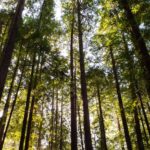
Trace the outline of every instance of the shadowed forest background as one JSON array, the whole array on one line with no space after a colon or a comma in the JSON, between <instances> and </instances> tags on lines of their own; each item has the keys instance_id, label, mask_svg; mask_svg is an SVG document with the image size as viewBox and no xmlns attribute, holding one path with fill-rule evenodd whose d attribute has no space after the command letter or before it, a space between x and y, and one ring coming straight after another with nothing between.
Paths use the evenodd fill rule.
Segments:
<instances>
[{"instance_id":1,"label":"shadowed forest background","mask_svg":"<svg viewBox=\"0 0 150 150\"><path fill-rule=\"evenodd\" d=\"M0 0L0 150L150 150L150 47L150 0L46 0Z\"/></svg>"}]
</instances>

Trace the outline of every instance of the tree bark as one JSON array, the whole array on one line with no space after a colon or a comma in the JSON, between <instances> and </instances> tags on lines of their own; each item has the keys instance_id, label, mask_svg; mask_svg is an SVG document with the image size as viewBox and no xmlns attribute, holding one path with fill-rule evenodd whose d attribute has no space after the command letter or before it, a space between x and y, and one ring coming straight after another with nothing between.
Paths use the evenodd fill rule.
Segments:
<instances>
[{"instance_id":1,"label":"tree bark","mask_svg":"<svg viewBox=\"0 0 150 150\"><path fill-rule=\"evenodd\" d=\"M140 118L141 121L144 134L146 141L148 147L149 145L149 143L148 138L144 124L144 123L141 112L140 107L138 105L138 110Z\"/></svg>"},{"instance_id":2,"label":"tree bark","mask_svg":"<svg viewBox=\"0 0 150 150\"><path fill-rule=\"evenodd\" d=\"M140 123L138 115L137 107L137 103L136 88L136 80L135 76L134 61L132 57L133 56L129 54L129 50L128 47L124 34L122 34L123 39L124 43L124 47L128 57L128 65L130 80L129 79L130 84L130 88L129 86L131 93L131 97L134 105L135 102L134 111L133 109L134 116L135 126L135 130L137 141L137 145L139 150L144 150L144 146L143 142L141 129L140 127Z\"/></svg>"},{"instance_id":3,"label":"tree bark","mask_svg":"<svg viewBox=\"0 0 150 150\"><path fill-rule=\"evenodd\" d=\"M10 66L12 56L15 44L16 34L17 36L19 22L21 19L21 17L25 1L26 0L19 0L18 3L14 17L11 22L8 34L8 37L5 44L2 55L0 63L0 99L1 99L4 87L5 84L8 71L8 67Z\"/></svg>"},{"instance_id":4,"label":"tree bark","mask_svg":"<svg viewBox=\"0 0 150 150\"><path fill-rule=\"evenodd\" d=\"M99 85L97 85L97 92L98 102L99 108L100 114L99 112L100 116L100 120L98 121L100 121L100 125L101 139L101 146L102 150L107 150L107 146L106 137L105 128L103 114L101 103L100 94Z\"/></svg>"},{"instance_id":5,"label":"tree bark","mask_svg":"<svg viewBox=\"0 0 150 150\"><path fill-rule=\"evenodd\" d=\"M32 66L30 78L28 89L26 103L25 108L23 121L22 126L21 136L20 139L19 150L23 150L24 146L25 135L27 123L28 113L29 109L30 101L31 92L33 87L33 78L35 66L36 54L36 52L34 52L33 57Z\"/></svg>"},{"instance_id":6,"label":"tree bark","mask_svg":"<svg viewBox=\"0 0 150 150\"><path fill-rule=\"evenodd\" d=\"M70 93L71 109L71 150L77 150L77 126L76 111L76 105L75 90L74 74L74 60L73 62L74 57L73 54L74 56L73 52L74 54L73 47L73 43L74 27L74 20L75 22L74 15L74 8L75 10L74 6L75 8L74 4L74 0L73 3L72 17L71 28L71 32L70 47Z\"/></svg>"},{"instance_id":7,"label":"tree bark","mask_svg":"<svg viewBox=\"0 0 150 150\"><path fill-rule=\"evenodd\" d=\"M10 123L11 119L14 109L18 95L22 80L23 77L26 64L26 56L25 58L22 69L21 70L21 75L19 81L18 86L16 90L16 91L12 105L12 106L9 117L7 122L6 129L5 128L3 139L0 143L0 150L4 149L3 148L4 143L7 133Z\"/></svg>"},{"instance_id":8,"label":"tree bark","mask_svg":"<svg viewBox=\"0 0 150 150\"><path fill-rule=\"evenodd\" d=\"M137 87L137 91L138 99L139 99L142 110L144 118L147 128L149 135L150 137L150 128L149 123L145 110L142 99L142 96L138 88L138 86L135 87Z\"/></svg>"},{"instance_id":9,"label":"tree bark","mask_svg":"<svg viewBox=\"0 0 150 150\"><path fill-rule=\"evenodd\" d=\"M63 150L63 91L62 89L62 93L61 106L61 115L60 128L60 142L59 149L62 150Z\"/></svg>"},{"instance_id":10,"label":"tree bark","mask_svg":"<svg viewBox=\"0 0 150 150\"><path fill-rule=\"evenodd\" d=\"M121 93L120 86L118 79L118 75L117 71L116 64L113 53L112 48L111 46L110 49L110 54L112 62L112 66L115 80L116 86L116 90L118 98L119 105L121 116L122 121L124 130L125 138L128 150L132 150L132 146L130 137L127 123L126 118L126 117L123 104L122 99Z\"/></svg>"},{"instance_id":11,"label":"tree bark","mask_svg":"<svg viewBox=\"0 0 150 150\"><path fill-rule=\"evenodd\" d=\"M10 105L10 101L11 97L14 84L18 69L20 58L20 53L19 51L19 55L17 60L15 69L14 70L11 83L8 93L6 101L4 108L3 115L0 121L0 141L4 140L3 139L3 136L6 123L8 114L9 107ZM20 49L20 51L22 47L21 45Z\"/></svg>"},{"instance_id":12,"label":"tree bark","mask_svg":"<svg viewBox=\"0 0 150 150\"><path fill-rule=\"evenodd\" d=\"M133 38L135 43L138 47L137 51L138 51L140 58L140 59L142 63L145 67L145 68L150 75L150 56L148 52L148 50L146 46L145 42L140 32L138 25L132 12L128 2L127 0L120 0L121 5L125 11L127 19L131 27L131 34Z\"/></svg>"},{"instance_id":13,"label":"tree bark","mask_svg":"<svg viewBox=\"0 0 150 150\"><path fill-rule=\"evenodd\" d=\"M85 142L85 149L88 150L93 150L92 145L91 133L90 129L90 125L89 110L87 95L87 91L86 78L85 74L84 57L83 46L82 33L83 35L82 31L81 16L81 8L79 0L77 0L77 5L78 21L78 30L79 46L80 62L80 69L81 85L81 92L83 103L84 120L84 126Z\"/></svg>"},{"instance_id":14,"label":"tree bark","mask_svg":"<svg viewBox=\"0 0 150 150\"><path fill-rule=\"evenodd\" d=\"M82 132L83 134L82 130L81 119L80 110L80 106L78 104L78 115L79 127L79 131L81 143L81 146L82 150L84 150L84 144L83 137Z\"/></svg>"},{"instance_id":15,"label":"tree bark","mask_svg":"<svg viewBox=\"0 0 150 150\"><path fill-rule=\"evenodd\" d=\"M26 137L25 146L25 150L28 150L29 146L30 137L32 125L32 121L33 115L34 106L37 100L36 99L34 94L32 97L32 98L30 110L29 115L28 123ZM37 64L36 73L35 74L33 86L33 90L36 90L37 82L37 81L38 76L40 80L39 73L39 68L40 60L40 56L39 56Z\"/></svg>"}]
</instances>

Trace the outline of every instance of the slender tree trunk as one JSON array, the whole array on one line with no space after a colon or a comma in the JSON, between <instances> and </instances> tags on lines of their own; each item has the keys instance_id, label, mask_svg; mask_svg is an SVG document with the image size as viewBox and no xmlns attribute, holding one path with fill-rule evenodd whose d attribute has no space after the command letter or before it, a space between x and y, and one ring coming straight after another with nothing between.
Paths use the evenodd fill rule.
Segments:
<instances>
[{"instance_id":1,"label":"slender tree trunk","mask_svg":"<svg viewBox=\"0 0 150 150\"><path fill-rule=\"evenodd\" d=\"M125 150L124 146L124 142L122 142L121 138L122 140L122 135L120 123L118 116L117 114L117 124L119 132L120 141L121 149L124 150Z\"/></svg>"},{"instance_id":2,"label":"slender tree trunk","mask_svg":"<svg viewBox=\"0 0 150 150\"><path fill-rule=\"evenodd\" d=\"M106 138L105 127L104 122L103 113L102 109L100 96L99 85L97 85L97 92L98 102L99 108L100 114L99 112L100 116L100 124L101 138L101 146L102 150L107 150L107 145Z\"/></svg>"},{"instance_id":3,"label":"slender tree trunk","mask_svg":"<svg viewBox=\"0 0 150 150\"><path fill-rule=\"evenodd\" d=\"M149 123L145 110L142 100L142 97L140 92L138 88L137 86L137 93L141 106L144 118L148 131L150 137L150 128Z\"/></svg>"},{"instance_id":4,"label":"slender tree trunk","mask_svg":"<svg viewBox=\"0 0 150 150\"><path fill-rule=\"evenodd\" d=\"M135 128L137 139L137 145L139 150L144 150L144 146L142 138L142 133L141 132L139 119L138 114L137 108L135 106L134 110L134 114L135 124Z\"/></svg>"},{"instance_id":5,"label":"slender tree trunk","mask_svg":"<svg viewBox=\"0 0 150 150\"><path fill-rule=\"evenodd\" d=\"M56 99L56 108L55 117L56 115L55 122L55 148L58 149L58 141L57 143L58 139L58 90L57 88Z\"/></svg>"},{"instance_id":6,"label":"slender tree trunk","mask_svg":"<svg viewBox=\"0 0 150 150\"><path fill-rule=\"evenodd\" d=\"M8 19L8 20L5 27L4 31L1 37L3 37L0 45L0 59L1 57L1 53L2 55L3 48L5 41L5 34L6 34L10 23L10 19Z\"/></svg>"},{"instance_id":7,"label":"slender tree trunk","mask_svg":"<svg viewBox=\"0 0 150 150\"><path fill-rule=\"evenodd\" d=\"M21 17L24 5L25 0L19 0L18 3L14 17L11 22L8 34L8 37L5 44L2 55L0 63L0 99L1 99L5 83L8 71L8 67L10 66L13 50L15 45L15 41L18 29L18 25L20 20L21 20Z\"/></svg>"},{"instance_id":8,"label":"slender tree trunk","mask_svg":"<svg viewBox=\"0 0 150 150\"><path fill-rule=\"evenodd\" d=\"M26 137L25 146L25 150L28 150L29 146L30 137L32 125L33 112L35 103L36 103L36 99L34 94L32 97L32 98L30 110L29 115L28 123ZM40 80L39 71L40 57L41 56L39 56L37 64L36 73L35 74L33 86L33 90L36 90L37 82L37 80L38 76Z\"/></svg>"},{"instance_id":9,"label":"slender tree trunk","mask_svg":"<svg viewBox=\"0 0 150 150\"><path fill-rule=\"evenodd\" d=\"M55 87L54 83L54 79L53 81L53 92L52 103L52 107L51 111L52 115L51 120L51 124L50 133L51 131L50 138L51 138L50 145L50 150L53 150L53 143L54 145L53 141L54 131L53 133L54 127L54 105L55 93L55 89L54 85Z\"/></svg>"},{"instance_id":10,"label":"slender tree trunk","mask_svg":"<svg viewBox=\"0 0 150 150\"><path fill-rule=\"evenodd\" d=\"M77 7L78 19L78 32L79 42L79 46L80 62L80 68L81 84L81 92L83 103L84 120L84 126L85 142L85 149L88 150L93 150L92 145L91 133L90 129L90 125L89 110L87 95L87 89L85 73L84 58L83 46L82 33L83 35L82 31L81 16L81 8L79 0L77 0L77 5L78 9Z\"/></svg>"},{"instance_id":11,"label":"slender tree trunk","mask_svg":"<svg viewBox=\"0 0 150 150\"><path fill-rule=\"evenodd\" d=\"M20 52L18 58L18 59L16 63L16 68L15 66L14 72L12 78L11 84L9 89L6 101L4 108L3 115L0 121L0 142L1 140L0 144L3 140L3 136L6 123L7 119L8 112L9 108L10 102L11 97L14 84L16 75L17 73L18 68L20 59Z\"/></svg>"},{"instance_id":12,"label":"slender tree trunk","mask_svg":"<svg viewBox=\"0 0 150 150\"><path fill-rule=\"evenodd\" d=\"M130 78L130 89L131 93L132 101L135 102L134 111L133 109L134 117L135 125L135 129L137 141L137 145L139 150L144 150L144 146L143 142L142 135L140 127L140 123L138 115L137 106L137 102L136 89L136 85L135 87L136 83L135 73L134 69L135 71L134 66L134 61L132 57L133 56L129 54L129 51L128 46L124 35L122 32L122 35L124 43L124 47L128 57L129 74Z\"/></svg>"},{"instance_id":13,"label":"slender tree trunk","mask_svg":"<svg viewBox=\"0 0 150 150\"><path fill-rule=\"evenodd\" d=\"M79 131L81 143L81 146L82 150L84 150L84 144L83 137L82 132L83 134L81 122L80 110L80 106L78 104L78 113L79 127Z\"/></svg>"},{"instance_id":14,"label":"slender tree trunk","mask_svg":"<svg viewBox=\"0 0 150 150\"><path fill-rule=\"evenodd\" d=\"M75 10L74 6L75 7L73 3L72 19L71 26L71 34L70 49L70 91L71 107L71 149L73 150L77 150L77 126L76 111L76 106L75 91L74 75L74 67L73 54L74 56L73 51L73 42L74 26L74 8Z\"/></svg>"},{"instance_id":15,"label":"slender tree trunk","mask_svg":"<svg viewBox=\"0 0 150 150\"><path fill-rule=\"evenodd\" d=\"M138 105L138 110L140 118L141 121L144 134L146 141L148 147L149 145L148 138L144 124L144 123L141 112L140 107Z\"/></svg>"},{"instance_id":16,"label":"slender tree trunk","mask_svg":"<svg viewBox=\"0 0 150 150\"><path fill-rule=\"evenodd\" d=\"M122 99L120 87L120 84L119 84L117 71L116 64L113 53L111 46L110 49L110 53L112 61L112 66L115 80L116 84L116 90L118 98L119 105L121 116L122 121L124 130L125 137L128 150L132 150L132 146L130 137L127 123L126 118L126 117L123 104Z\"/></svg>"},{"instance_id":17,"label":"slender tree trunk","mask_svg":"<svg viewBox=\"0 0 150 150\"><path fill-rule=\"evenodd\" d=\"M38 141L37 150L41 150L41 144L42 134L43 120L43 103L42 105L41 115L42 121L41 120L39 128Z\"/></svg>"},{"instance_id":18,"label":"slender tree trunk","mask_svg":"<svg viewBox=\"0 0 150 150\"><path fill-rule=\"evenodd\" d=\"M61 115L60 128L60 142L59 149L62 150L63 150L63 91L62 89L62 93L61 106Z\"/></svg>"},{"instance_id":19,"label":"slender tree trunk","mask_svg":"<svg viewBox=\"0 0 150 150\"><path fill-rule=\"evenodd\" d=\"M30 98L33 85L33 78L35 66L36 53L34 51L33 58L32 67L31 72L30 79L29 83L27 96L25 108L24 116L22 126L22 128L20 140L19 150L23 150L24 145L25 135L27 123L28 114L30 102Z\"/></svg>"},{"instance_id":20,"label":"slender tree trunk","mask_svg":"<svg viewBox=\"0 0 150 150\"><path fill-rule=\"evenodd\" d=\"M12 106L9 117L7 122L6 129L5 128L3 139L1 143L0 144L0 150L4 149L3 148L3 146L7 133L10 123L11 119L14 109L18 95L21 84L22 79L23 77L26 64L26 56L24 62L21 72L21 74L18 85L15 96L14 95L14 100L12 104Z\"/></svg>"},{"instance_id":21,"label":"slender tree trunk","mask_svg":"<svg viewBox=\"0 0 150 150\"><path fill-rule=\"evenodd\" d=\"M147 70L150 75L150 58L147 47L146 46L145 42L140 32L138 25L132 12L129 5L128 0L120 0L121 5L125 11L127 19L131 27L131 33L133 37L135 43L138 47L137 51L138 50L139 50L138 52L140 57L143 64Z\"/></svg>"}]
</instances>

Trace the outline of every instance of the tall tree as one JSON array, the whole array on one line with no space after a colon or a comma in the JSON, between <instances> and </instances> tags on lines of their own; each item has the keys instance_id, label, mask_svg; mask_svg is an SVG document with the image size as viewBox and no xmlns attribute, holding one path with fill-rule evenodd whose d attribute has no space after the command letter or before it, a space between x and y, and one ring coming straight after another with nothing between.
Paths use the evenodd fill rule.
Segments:
<instances>
[{"instance_id":1,"label":"tall tree","mask_svg":"<svg viewBox=\"0 0 150 150\"><path fill-rule=\"evenodd\" d=\"M11 61L14 48L15 44L15 42L18 30L18 26L21 19L22 12L24 7L25 0L19 0L17 5L15 14L11 22L8 34L8 39L7 37L6 43L4 47L3 52L1 57L0 66L0 99L1 99L5 83L8 72L8 68L10 65Z\"/></svg>"},{"instance_id":2,"label":"tall tree","mask_svg":"<svg viewBox=\"0 0 150 150\"><path fill-rule=\"evenodd\" d=\"M118 78L118 72L117 74L116 64L113 53L112 47L110 45L110 54L112 62L112 66L115 80L116 87L116 91L117 93L118 99L120 110L122 121L123 124L125 137L127 145L128 150L132 150L132 146L130 137L128 127L125 113L121 94L120 86Z\"/></svg>"},{"instance_id":3,"label":"tall tree","mask_svg":"<svg viewBox=\"0 0 150 150\"><path fill-rule=\"evenodd\" d=\"M92 146L91 131L90 126L89 109L87 95L87 88L86 81L84 61L83 44L82 35L83 35L82 31L81 16L81 5L79 1L80 0L77 0L77 5L78 21L78 32L79 46L80 62L80 69L81 85L81 92L83 103L84 119L84 126L85 142L85 149L91 150L93 149Z\"/></svg>"}]
</instances>

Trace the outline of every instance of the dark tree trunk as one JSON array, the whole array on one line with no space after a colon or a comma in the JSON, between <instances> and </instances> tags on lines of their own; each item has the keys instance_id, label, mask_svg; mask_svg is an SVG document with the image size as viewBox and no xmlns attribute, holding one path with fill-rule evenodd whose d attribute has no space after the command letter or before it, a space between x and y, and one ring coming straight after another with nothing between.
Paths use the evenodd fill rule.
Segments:
<instances>
[{"instance_id":1,"label":"dark tree trunk","mask_svg":"<svg viewBox=\"0 0 150 150\"><path fill-rule=\"evenodd\" d=\"M56 115L55 120L55 149L58 149L58 141L57 143L58 139L58 90L57 88L56 99L56 108L55 117Z\"/></svg>"},{"instance_id":2,"label":"dark tree trunk","mask_svg":"<svg viewBox=\"0 0 150 150\"><path fill-rule=\"evenodd\" d=\"M71 24L71 34L70 49L70 91L71 107L71 149L73 150L77 150L77 126L76 111L76 105L75 90L74 75L74 63L73 58L74 60L73 56L74 58L73 54L74 56L73 52L74 54L73 47L73 42L74 26L74 8L75 10L74 6L75 7L73 3L73 9L72 16L73 16Z\"/></svg>"},{"instance_id":3,"label":"dark tree trunk","mask_svg":"<svg viewBox=\"0 0 150 150\"><path fill-rule=\"evenodd\" d=\"M134 114L135 124L135 128L137 139L137 145L139 150L144 150L144 146L142 138L142 133L141 132L139 119L138 114L137 108L135 106L134 110Z\"/></svg>"},{"instance_id":4,"label":"dark tree trunk","mask_svg":"<svg viewBox=\"0 0 150 150\"><path fill-rule=\"evenodd\" d=\"M113 53L111 46L110 48L110 53L112 61L112 66L115 80L116 86L116 90L118 98L119 105L121 116L122 121L124 130L125 138L128 150L132 150L132 146L130 137L128 129L127 120L126 122L126 117L123 104L122 99L120 87L120 84L119 84L117 71L116 64Z\"/></svg>"},{"instance_id":5,"label":"dark tree trunk","mask_svg":"<svg viewBox=\"0 0 150 150\"><path fill-rule=\"evenodd\" d=\"M146 46L145 42L140 32L138 25L132 12L130 8L129 4L127 0L120 0L121 5L125 11L127 19L131 27L131 33L135 43L138 47L137 51L138 50L139 50L138 52L141 59L141 61L145 67L149 74L150 74L150 58L147 47Z\"/></svg>"},{"instance_id":6,"label":"dark tree trunk","mask_svg":"<svg viewBox=\"0 0 150 150\"><path fill-rule=\"evenodd\" d=\"M33 95L32 98L30 110L29 115L28 123L26 137L25 146L25 150L28 150L29 146L30 137L32 125L33 112L35 103L36 101L35 95ZM37 82L37 78L40 79L39 74L39 70L40 56L39 56L36 70L35 77L34 76L33 90L36 90Z\"/></svg>"},{"instance_id":7,"label":"dark tree trunk","mask_svg":"<svg viewBox=\"0 0 150 150\"><path fill-rule=\"evenodd\" d=\"M4 47L0 63L0 99L1 99L5 83L8 71L8 67L10 66L13 50L15 45L15 41L18 30L18 26L20 19L21 21L21 16L23 9L25 0L19 0L18 3L14 17L11 22L8 34L8 39L7 37L6 43Z\"/></svg>"},{"instance_id":8,"label":"dark tree trunk","mask_svg":"<svg viewBox=\"0 0 150 150\"><path fill-rule=\"evenodd\" d=\"M54 85L55 87L54 83L54 79L53 82L53 88L52 95L53 93L52 102L51 115L52 113L51 121L50 134L50 136L51 140L49 144L50 144L50 150L53 150L53 146L54 142L53 144L54 140L53 142L54 130L53 132L54 128L54 105L55 93L55 89Z\"/></svg>"},{"instance_id":9,"label":"dark tree trunk","mask_svg":"<svg viewBox=\"0 0 150 150\"><path fill-rule=\"evenodd\" d=\"M82 129L81 121L80 110L80 106L78 104L78 115L79 127L79 131L81 143L81 146L82 150L84 150L84 144L83 137L82 132L83 134Z\"/></svg>"},{"instance_id":10,"label":"dark tree trunk","mask_svg":"<svg viewBox=\"0 0 150 150\"><path fill-rule=\"evenodd\" d=\"M149 135L150 137L150 128L149 123L145 110L142 99L142 96L137 85L136 84L137 90L137 92L138 98L140 102L143 114L144 118L147 128Z\"/></svg>"},{"instance_id":11,"label":"dark tree trunk","mask_svg":"<svg viewBox=\"0 0 150 150\"><path fill-rule=\"evenodd\" d=\"M129 83L130 81L130 87L131 95L133 103L135 102L136 106L135 104L133 112L134 113L135 129L136 136L137 140L137 145L139 150L144 150L144 146L143 142L142 135L140 127L140 123L138 115L137 107L137 103L136 88L136 80L135 76L134 61L132 55L130 55L128 47L124 34L122 34L123 39L124 43L124 47L128 57L128 66L130 79Z\"/></svg>"},{"instance_id":12,"label":"dark tree trunk","mask_svg":"<svg viewBox=\"0 0 150 150\"><path fill-rule=\"evenodd\" d=\"M90 126L89 109L87 95L87 91L86 78L85 74L84 57L83 47L82 32L81 15L81 8L79 0L77 0L77 5L78 21L78 32L79 42L79 46L80 62L80 69L81 85L81 92L83 103L84 120L84 126L85 142L85 148L86 150L90 150L94 149L92 147L92 143L90 127Z\"/></svg>"},{"instance_id":13,"label":"dark tree trunk","mask_svg":"<svg viewBox=\"0 0 150 150\"><path fill-rule=\"evenodd\" d=\"M63 91L62 89L62 93L61 106L61 115L60 128L60 142L59 149L62 150L63 150Z\"/></svg>"},{"instance_id":14,"label":"dark tree trunk","mask_svg":"<svg viewBox=\"0 0 150 150\"><path fill-rule=\"evenodd\" d=\"M138 110L140 118L141 121L144 134L147 145L148 147L149 145L149 143L148 138L144 124L144 123L141 112L140 107L138 105Z\"/></svg>"},{"instance_id":15,"label":"dark tree trunk","mask_svg":"<svg viewBox=\"0 0 150 150\"><path fill-rule=\"evenodd\" d=\"M35 96L33 96L32 99L31 106L29 114L28 126L27 127L27 132L25 144L25 150L28 150L29 146L30 135L31 133L32 123L33 113L35 101Z\"/></svg>"},{"instance_id":16,"label":"dark tree trunk","mask_svg":"<svg viewBox=\"0 0 150 150\"><path fill-rule=\"evenodd\" d=\"M3 115L0 121L0 142L1 140L0 144L3 140L3 136L6 123L7 119L8 112L10 104L11 97L14 84L15 79L16 77L19 64L20 58L20 52L18 58L18 59L16 63L16 66L14 70L11 83L8 93L6 101L4 108ZM21 48L20 49L21 51Z\"/></svg>"},{"instance_id":17,"label":"dark tree trunk","mask_svg":"<svg viewBox=\"0 0 150 150\"><path fill-rule=\"evenodd\" d=\"M122 140L122 135L120 123L118 116L117 117L117 124L119 132L120 141L121 149L124 150L125 150L124 146L124 142L122 142L121 138Z\"/></svg>"},{"instance_id":18,"label":"dark tree trunk","mask_svg":"<svg viewBox=\"0 0 150 150\"><path fill-rule=\"evenodd\" d=\"M0 150L2 150L3 146L7 133L11 119L14 109L18 95L21 84L22 79L23 77L26 64L26 56L24 62L22 69L21 70L21 74L17 88L14 98L14 100L12 104L12 106L9 117L7 122L6 129L5 128L3 139L1 143L0 144Z\"/></svg>"},{"instance_id":19,"label":"dark tree trunk","mask_svg":"<svg viewBox=\"0 0 150 150\"><path fill-rule=\"evenodd\" d=\"M25 135L27 123L28 114L30 102L30 98L33 85L33 78L35 66L36 53L34 51L33 57L32 66L30 78L28 89L26 102L25 107L24 118L23 119L22 128L20 140L19 150L23 150L24 146Z\"/></svg>"},{"instance_id":20,"label":"dark tree trunk","mask_svg":"<svg viewBox=\"0 0 150 150\"><path fill-rule=\"evenodd\" d=\"M44 109L43 104L42 102L41 111L41 117L42 119L39 126L39 132L38 137L37 150L41 150L41 144L42 134L43 120L43 115Z\"/></svg>"},{"instance_id":21,"label":"dark tree trunk","mask_svg":"<svg viewBox=\"0 0 150 150\"><path fill-rule=\"evenodd\" d=\"M4 31L1 37L3 37L1 41L0 48L0 59L1 57L1 53L2 55L3 48L5 41L5 34L6 34L10 23L10 19L8 19L7 23L6 23Z\"/></svg>"},{"instance_id":22,"label":"dark tree trunk","mask_svg":"<svg viewBox=\"0 0 150 150\"><path fill-rule=\"evenodd\" d=\"M107 150L107 146L106 137L105 128L103 114L101 103L100 94L99 85L97 85L97 92L98 102L99 108L100 114L99 112L100 118L99 117L100 121L100 125L101 139L101 146L102 150Z\"/></svg>"}]
</instances>

